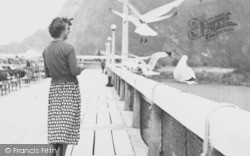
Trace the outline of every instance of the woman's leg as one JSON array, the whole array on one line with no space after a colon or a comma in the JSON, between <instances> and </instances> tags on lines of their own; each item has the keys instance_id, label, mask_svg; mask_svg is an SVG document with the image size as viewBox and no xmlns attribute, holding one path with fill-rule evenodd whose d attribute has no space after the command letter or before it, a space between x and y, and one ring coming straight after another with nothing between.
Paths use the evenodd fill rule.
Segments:
<instances>
[{"instance_id":1,"label":"woman's leg","mask_svg":"<svg viewBox=\"0 0 250 156\"><path fill-rule=\"evenodd\" d=\"M52 156L56 156L56 154L60 145L61 144L53 144L52 143L53 149L55 149L51 155Z\"/></svg>"},{"instance_id":2,"label":"woman's leg","mask_svg":"<svg viewBox=\"0 0 250 156\"><path fill-rule=\"evenodd\" d=\"M64 156L66 155L67 144L64 144L63 147L63 152L64 150L63 155Z\"/></svg>"},{"instance_id":3,"label":"woman's leg","mask_svg":"<svg viewBox=\"0 0 250 156\"><path fill-rule=\"evenodd\" d=\"M59 156L65 156L67 147L67 144L60 144L59 152Z\"/></svg>"}]
</instances>

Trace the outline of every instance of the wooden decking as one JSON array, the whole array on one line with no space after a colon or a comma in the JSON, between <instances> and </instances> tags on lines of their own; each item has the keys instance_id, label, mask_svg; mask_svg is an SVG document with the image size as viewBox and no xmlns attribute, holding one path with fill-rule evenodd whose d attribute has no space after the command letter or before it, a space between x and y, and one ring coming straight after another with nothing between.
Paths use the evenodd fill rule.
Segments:
<instances>
[{"instance_id":1,"label":"wooden decking","mask_svg":"<svg viewBox=\"0 0 250 156\"><path fill-rule=\"evenodd\" d=\"M134 156L136 152L131 143L131 139L128 134L129 125L126 125L119 109L117 100L115 96L113 88L108 88L104 85L107 83L107 79L106 75L102 74L100 70L86 70L78 77L79 81L82 100L81 113L81 120L80 140L78 146L69 146L67 150L67 155L76 156L86 156L84 155L93 156ZM28 87L0 98L0 144L47 144L47 103L49 87L49 78L37 84L33 84Z\"/></svg>"}]
</instances>

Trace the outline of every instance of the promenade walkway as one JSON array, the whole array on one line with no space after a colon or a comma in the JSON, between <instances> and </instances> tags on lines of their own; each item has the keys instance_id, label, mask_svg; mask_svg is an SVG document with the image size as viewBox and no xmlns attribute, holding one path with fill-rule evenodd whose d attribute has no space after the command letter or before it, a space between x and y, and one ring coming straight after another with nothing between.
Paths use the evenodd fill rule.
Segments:
<instances>
[{"instance_id":1,"label":"promenade walkway","mask_svg":"<svg viewBox=\"0 0 250 156\"><path fill-rule=\"evenodd\" d=\"M81 137L78 146L69 146L67 150L67 155L76 156L89 156L93 155L98 156L134 156L136 153L132 143L134 138L129 137L128 131L130 127L126 122L120 110L121 104L115 94L113 88L108 88L104 85L107 83L107 79L106 75L102 74L100 70L86 70L78 77L79 81L82 100L81 113ZM6 96L0 97L0 144L47 144L47 104L50 80L51 79L46 79L37 84L31 84L30 87L23 88Z\"/></svg>"}]
</instances>

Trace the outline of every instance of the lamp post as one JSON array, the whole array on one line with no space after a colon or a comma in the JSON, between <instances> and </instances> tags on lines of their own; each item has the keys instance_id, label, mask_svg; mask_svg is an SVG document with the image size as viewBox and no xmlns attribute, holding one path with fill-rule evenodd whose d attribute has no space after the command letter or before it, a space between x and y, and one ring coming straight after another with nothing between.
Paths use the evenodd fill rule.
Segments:
<instances>
[{"instance_id":1,"label":"lamp post","mask_svg":"<svg viewBox=\"0 0 250 156\"><path fill-rule=\"evenodd\" d=\"M111 62L111 41L112 41L111 37L108 37L107 40L108 41L107 44L107 52L108 56L107 54L108 58L107 61L109 65Z\"/></svg>"},{"instance_id":2,"label":"lamp post","mask_svg":"<svg viewBox=\"0 0 250 156\"><path fill-rule=\"evenodd\" d=\"M112 54L112 59L111 64L114 64L115 62L115 58L114 60L115 54L115 31L117 27L115 24L113 24L111 25L112 33L112 52L111 56Z\"/></svg>"},{"instance_id":3,"label":"lamp post","mask_svg":"<svg viewBox=\"0 0 250 156\"><path fill-rule=\"evenodd\" d=\"M128 31L128 21L129 23L128 19L123 18L122 31L122 58L124 58L128 57L128 34L129 36ZM127 4L129 3L129 0L123 0L123 14L128 15L128 8Z\"/></svg>"},{"instance_id":4,"label":"lamp post","mask_svg":"<svg viewBox=\"0 0 250 156\"><path fill-rule=\"evenodd\" d=\"M109 48L109 42L106 42L105 44L106 52L106 56L109 57L110 53ZM109 59L110 58L107 58L106 61L106 65L109 65L110 64Z\"/></svg>"}]
</instances>

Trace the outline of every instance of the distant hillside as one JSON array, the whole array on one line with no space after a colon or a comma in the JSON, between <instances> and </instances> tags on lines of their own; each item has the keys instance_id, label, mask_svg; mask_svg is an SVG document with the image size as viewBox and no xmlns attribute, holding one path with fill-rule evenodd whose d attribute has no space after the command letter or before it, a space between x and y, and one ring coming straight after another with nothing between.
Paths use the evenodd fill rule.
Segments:
<instances>
[{"instance_id":1,"label":"distant hillside","mask_svg":"<svg viewBox=\"0 0 250 156\"><path fill-rule=\"evenodd\" d=\"M17 43L12 43L5 45L0 46L0 53L22 53L28 50L29 49L33 49L39 51L43 51L41 50L45 48L51 40L51 38L48 33L47 30L39 30L33 35L29 37L28 37L21 42Z\"/></svg>"},{"instance_id":2,"label":"distant hillside","mask_svg":"<svg viewBox=\"0 0 250 156\"><path fill-rule=\"evenodd\" d=\"M178 14L176 17L155 23L149 24L151 28L157 31L159 35L155 37L149 37L147 43L139 44L140 37L134 33L135 26L129 23L129 52L135 54L142 56L151 54L157 51L175 51L181 54L187 54L189 57L189 64L193 66L207 66L230 67L236 68L240 71L250 71L250 5L249 0L225 0L221 1L215 0L202 0L202 3L198 0L185 0L183 4L177 8ZM68 41L73 44L78 54L94 54L96 49L104 49L104 44L107 38L111 34L110 25L114 23L118 26L117 31L116 50L121 52L121 26L122 22L121 18L115 15L109 11L109 7L121 12L122 10L122 4L116 0L77 0L78 4L73 0L69 0L65 5L59 15L74 15L74 19L70 35ZM0 53L7 50L11 47L10 49L22 51L29 47L34 47L42 50L51 40L46 30L43 30L19 44L10 44L10 46L4 46L0 47ZM140 13L145 13L162 5L174 1L172 0L129 0ZM209 54L206 58L202 53Z\"/></svg>"}]
</instances>

